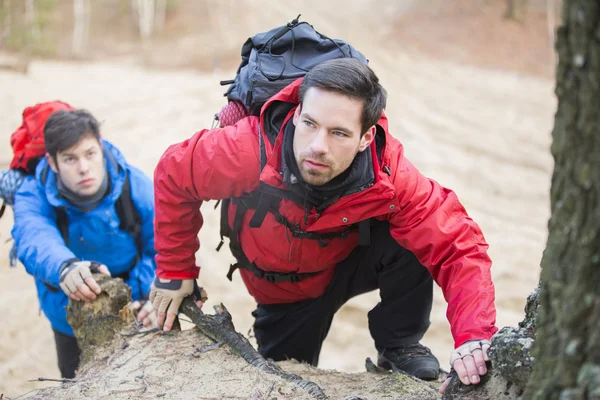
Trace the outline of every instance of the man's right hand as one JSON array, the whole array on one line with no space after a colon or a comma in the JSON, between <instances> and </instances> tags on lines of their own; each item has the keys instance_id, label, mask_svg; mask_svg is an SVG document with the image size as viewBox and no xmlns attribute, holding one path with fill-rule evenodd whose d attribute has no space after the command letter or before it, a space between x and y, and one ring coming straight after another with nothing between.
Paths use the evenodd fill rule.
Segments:
<instances>
[{"instance_id":1,"label":"man's right hand","mask_svg":"<svg viewBox=\"0 0 600 400\"><path fill-rule=\"evenodd\" d=\"M195 284L195 279L181 280L177 280L161 279L156 277L153 282L149 298L157 315L157 325L165 331L171 330L179 309L181 303L186 296L191 295L194 291Z\"/></svg>"},{"instance_id":2,"label":"man's right hand","mask_svg":"<svg viewBox=\"0 0 600 400\"><path fill-rule=\"evenodd\" d=\"M478 384L481 380L480 376L484 375L488 372L486 362L490 360L487 353L490 346L490 340L471 340L458 347L451 353L450 364L452 368L456 373L461 382L465 385ZM444 393L452 378L448 377L440 388L440 393Z\"/></svg>"},{"instance_id":3,"label":"man's right hand","mask_svg":"<svg viewBox=\"0 0 600 400\"><path fill-rule=\"evenodd\" d=\"M100 264L96 262L82 261L74 259L64 263L60 270L60 287L72 300L85 302L96 299L96 295L101 294L101 289L92 276L92 272L99 273L109 276L111 275L106 265Z\"/></svg>"}]
</instances>

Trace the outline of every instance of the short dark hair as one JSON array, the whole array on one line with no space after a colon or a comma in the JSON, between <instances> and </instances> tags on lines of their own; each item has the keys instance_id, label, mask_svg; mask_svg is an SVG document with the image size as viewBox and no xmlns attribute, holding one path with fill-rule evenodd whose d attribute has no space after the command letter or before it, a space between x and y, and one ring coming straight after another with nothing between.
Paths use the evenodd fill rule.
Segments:
<instances>
[{"instance_id":1,"label":"short dark hair","mask_svg":"<svg viewBox=\"0 0 600 400\"><path fill-rule=\"evenodd\" d=\"M386 105L387 92L381 85L377 76L369 66L354 58L340 58L322 62L313 67L305 76L300 86L299 93L301 104L308 90L313 87L334 92L345 95L350 98L363 101L364 105L361 120L362 130L361 134L365 133L367 129L376 124L381 117Z\"/></svg>"},{"instance_id":2,"label":"short dark hair","mask_svg":"<svg viewBox=\"0 0 600 400\"><path fill-rule=\"evenodd\" d=\"M65 150L77 144L84 136L91 136L99 140L100 138L99 123L92 114L85 110L79 109L80 110L57 111L51 114L47 120L44 127L44 139L46 152L55 160L57 153Z\"/></svg>"}]
</instances>

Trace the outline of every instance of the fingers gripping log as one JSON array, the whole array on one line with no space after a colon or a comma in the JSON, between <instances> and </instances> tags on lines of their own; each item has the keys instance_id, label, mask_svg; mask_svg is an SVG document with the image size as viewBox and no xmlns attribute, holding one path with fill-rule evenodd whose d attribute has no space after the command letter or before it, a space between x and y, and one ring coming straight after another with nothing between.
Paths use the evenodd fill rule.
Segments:
<instances>
[{"instance_id":1,"label":"fingers gripping log","mask_svg":"<svg viewBox=\"0 0 600 400\"><path fill-rule=\"evenodd\" d=\"M235 330L231 315L222 303L220 306L215 306L215 315L209 315L202 312L196 305L192 296L188 296L183 301L179 310L188 317L205 335L216 342L222 342L228 345L237 354L249 363L264 372L278 376L297 385L308 392L312 396L316 399L323 400L328 398L320 387L313 382L304 379L297 375L285 372L279 365L271 361L268 361L258 353L246 338Z\"/></svg>"}]
</instances>

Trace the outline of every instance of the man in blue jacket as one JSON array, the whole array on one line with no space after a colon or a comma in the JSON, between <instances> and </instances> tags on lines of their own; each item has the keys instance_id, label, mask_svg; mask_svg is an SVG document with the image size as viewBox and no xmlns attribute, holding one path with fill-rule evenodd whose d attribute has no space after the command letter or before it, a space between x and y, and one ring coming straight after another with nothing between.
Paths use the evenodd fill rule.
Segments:
<instances>
[{"instance_id":1,"label":"man in blue jacket","mask_svg":"<svg viewBox=\"0 0 600 400\"><path fill-rule=\"evenodd\" d=\"M84 110L56 111L48 119L44 128L46 156L37 166L35 176L27 177L15 195L15 222L12 235L16 243L18 259L23 263L28 273L34 276L42 311L50 321L55 337L59 368L64 378L73 378L79 363L80 351L72 329L66 319L66 308L69 297L74 301L92 301L102 292L91 273L96 272L121 278L131 287L133 300L146 301L155 272L154 232L153 228L154 204L152 181L140 170L128 164L117 148L100 138L99 125L93 116ZM135 228L129 229L124 220L134 221Z\"/></svg>"}]
</instances>

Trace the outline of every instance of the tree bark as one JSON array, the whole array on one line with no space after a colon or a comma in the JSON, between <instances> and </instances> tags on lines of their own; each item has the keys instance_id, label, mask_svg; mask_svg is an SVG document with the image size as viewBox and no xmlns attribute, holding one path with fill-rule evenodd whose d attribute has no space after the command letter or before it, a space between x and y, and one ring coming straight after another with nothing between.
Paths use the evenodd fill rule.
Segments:
<instances>
[{"instance_id":1,"label":"tree bark","mask_svg":"<svg viewBox=\"0 0 600 400\"><path fill-rule=\"evenodd\" d=\"M558 60L556 92L558 102L551 150L555 161L551 193L551 217L549 223L549 235L542 262L540 305L534 354L537 359L523 399L570 399L579 400L600 399L600 112L600 3L596 0L565 0L563 7L563 24L557 31L557 44Z\"/></svg>"}]
</instances>

